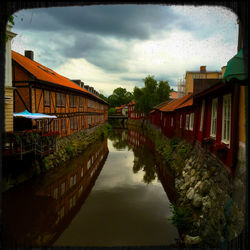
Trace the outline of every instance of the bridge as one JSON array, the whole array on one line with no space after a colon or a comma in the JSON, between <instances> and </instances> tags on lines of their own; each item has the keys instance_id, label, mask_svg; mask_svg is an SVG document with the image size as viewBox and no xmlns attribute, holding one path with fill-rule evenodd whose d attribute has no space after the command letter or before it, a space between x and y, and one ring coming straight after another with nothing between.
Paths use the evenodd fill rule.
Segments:
<instances>
[{"instance_id":1,"label":"bridge","mask_svg":"<svg viewBox=\"0 0 250 250\"><path fill-rule=\"evenodd\" d=\"M128 119L128 116L118 115L110 115L109 114L108 119Z\"/></svg>"}]
</instances>

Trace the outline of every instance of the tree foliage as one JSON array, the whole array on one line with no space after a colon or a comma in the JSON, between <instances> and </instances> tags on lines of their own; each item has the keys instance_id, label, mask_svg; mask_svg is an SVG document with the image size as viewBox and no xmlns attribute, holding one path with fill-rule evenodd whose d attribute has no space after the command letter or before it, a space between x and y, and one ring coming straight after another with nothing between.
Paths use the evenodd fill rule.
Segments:
<instances>
[{"instance_id":1,"label":"tree foliage","mask_svg":"<svg viewBox=\"0 0 250 250\"><path fill-rule=\"evenodd\" d=\"M101 93L99 95L100 98L107 102L108 102L108 98Z\"/></svg>"},{"instance_id":2,"label":"tree foliage","mask_svg":"<svg viewBox=\"0 0 250 250\"><path fill-rule=\"evenodd\" d=\"M145 86L142 88L134 87L134 91L133 93L135 102L136 102L135 108L136 110L144 113L147 114L153 109L153 107L167 100L169 100L170 88L168 81L162 81L162 80L158 82L154 78L154 76L148 75L144 80L143 78L144 84Z\"/></svg>"},{"instance_id":3,"label":"tree foliage","mask_svg":"<svg viewBox=\"0 0 250 250\"><path fill-rule=\"evenodd\" d=\"M118 107L124 104L126 104L133 100L133 94L130 92L125 89L127 88L123 88L119 87L115 89L114 89L113 93L108 98L108 102L111 108L112 107Z\"/></svg>"}]
</instances>

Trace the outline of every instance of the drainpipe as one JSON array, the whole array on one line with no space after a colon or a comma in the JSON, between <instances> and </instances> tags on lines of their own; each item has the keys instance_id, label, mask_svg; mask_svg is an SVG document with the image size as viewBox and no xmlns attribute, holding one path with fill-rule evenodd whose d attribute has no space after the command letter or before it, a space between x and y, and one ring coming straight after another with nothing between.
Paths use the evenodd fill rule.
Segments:
<instances>
[{"instance_id":1,"label":"drainpipe","mask_svg":"<svg viewBox=\"0 0 250 250\"><path fill-rule=\"evenodd\" d=\"M233 127L232 136L232 146L231 151L232 149L232 161L231 166L232 174L233 178L235 175L235 171L237 162L238 154L239 140L238 136L239 122L239 110L237 110L239 106L239 100L240 88L240 84L236 83L234 85L233 98L233 102L232 100L233 106L233 112L234 114L232 123Z\"/></svg>"},{"instance_id":2,"label":"drainpipe","mask_svg":"<svg viewBox=\"0 0 250 250\"><path fill-rule=\"evenodd\" d=\"M240 88L240 84L236 82L235 84L234 82L233 93L233 101L234 109L233 107L234 115L233 119L232 144L232 161L231 165L232 173L233 178L235 175L235 173L238 155L239 141L238 135L239 133L239 110L236 109L239 107L239 100ZM237 21L239 27L238 32L238 44L237 51L239 52L242 48L243 43L242 24L239 18Z\"/></svg>"}]
</instances>

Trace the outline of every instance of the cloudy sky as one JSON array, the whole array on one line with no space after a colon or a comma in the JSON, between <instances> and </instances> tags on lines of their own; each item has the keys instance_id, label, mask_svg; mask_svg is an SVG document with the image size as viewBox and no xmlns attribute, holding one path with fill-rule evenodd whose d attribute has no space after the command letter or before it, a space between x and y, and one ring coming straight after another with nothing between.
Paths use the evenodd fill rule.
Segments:
<instances>
[{"instance_id":1,"label":"cloudy sky","mask_svg":"<svg viewBox=\"0 0 250 250\"><path fill-rule=\"evenodd\" d=\"M34 60L52 69L58 73L70 79L80 79L88 85L92 86L98 91L107 96L111 94L116 87L124 87L129 91L133 91L134 86L142 87L144 78L148 75L154 75L157 80L168 80L171 87L176 88L179 79L183 77L186 70L199 70L200 65L206 65L208 70L221 70L222 66L226 65L227 61L237 53L238 28L236 15L228 9L220 7L169 6L159 5L95 5L97 6L47 8L22 10L14 14L14 20L15 24L12 31L18 34L12 41L12 49L24 55L24 50L34 50Z\"/></svg>"}]
</instances>

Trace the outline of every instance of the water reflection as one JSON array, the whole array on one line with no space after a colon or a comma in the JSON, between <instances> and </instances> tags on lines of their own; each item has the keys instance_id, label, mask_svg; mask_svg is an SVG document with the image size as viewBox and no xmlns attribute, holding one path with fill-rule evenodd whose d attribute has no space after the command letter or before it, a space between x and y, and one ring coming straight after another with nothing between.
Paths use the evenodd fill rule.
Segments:
<instances>
[{"instance_id":1,"label":"water reflection","mask_svg":"<svg viewBox=\"0 0 250 250\"><path fill-rule=\"evenodd\" d=\"M4 246L14 247L19 246L119 246L167 245L173 243L178 236L178 232L168 219L171 215L169 204L175 197L173 179L166 166L161 165L154 154L154 144L142 133L135 130L115 130L110 136L108 141L97 143L81 156L61 168L57 168L44 176L28 182L7 191L3 194L3 230Z\"/></svg>"},{"instance_id":2,"label":"water reflection","mask_svg":"<svg viewBox=\"0 0 250 250\"><path fill-rule=\"evenodd\" d=\"M162 164L160 160L156 157L155 152L155 146L153 142L141 131L133 129L126 130L114 130L110 138L114 147L120 150L126 148L133 152L134 157L133 164L133 172L136 174L142 171L143 175L143 181L148 184L156 181L160 181L170 201L174 203L176 200L178 194L176 192L174 188L174 178L172 173L170 169L166 166Z\"/></svg>"},{"instance_id":3,"label":"water reflection","mask_svg":"<svg viewBox=\"0 0 250 250\"><path fill-rule=\"evenodd\" d=\"M85 201L93 186L106 160L108 153L107 141L97 143L91 147L87 152L68 164L45 175L44 177L29 181L4 193L2 197L3 205L3 211L2 215L3 221L3 245L8 247L23 246L51 246L55 241L68 226L79 210Z\"/></svg>"}]
</instances>

